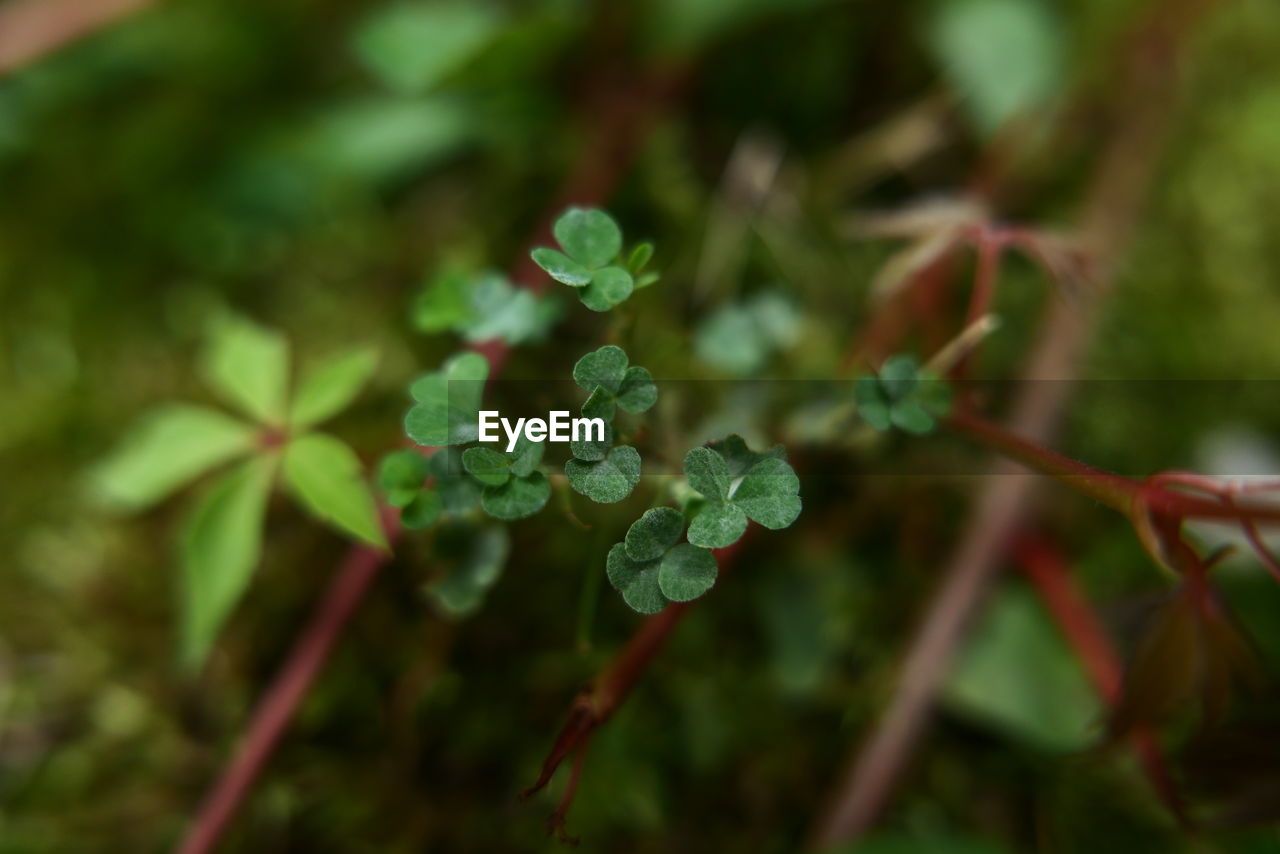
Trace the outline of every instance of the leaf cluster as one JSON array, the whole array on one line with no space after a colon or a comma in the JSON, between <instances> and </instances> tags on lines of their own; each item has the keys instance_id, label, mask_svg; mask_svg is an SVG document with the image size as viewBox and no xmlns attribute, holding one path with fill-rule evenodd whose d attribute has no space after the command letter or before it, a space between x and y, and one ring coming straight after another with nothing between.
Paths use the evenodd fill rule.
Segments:
<instances>
[{"instance_id":1,"label":"leaf cluster","mask_svg":"<svg viewBox=\"0 0 1280 854\"><path fill-rule=\"evenodd\" d=\"M580 300L587 308L599 312L607 311L629 298L635 289L649 286L658 280L657 274L643 271L653 253L653 244L641 243L633 248L623 262L623 234L613 218L599 209L574 207L565 211L553 224L553 234L560 248L538 247L531 251L531 258L555 280L576 289Z\"/></svg>"}]
</instances>

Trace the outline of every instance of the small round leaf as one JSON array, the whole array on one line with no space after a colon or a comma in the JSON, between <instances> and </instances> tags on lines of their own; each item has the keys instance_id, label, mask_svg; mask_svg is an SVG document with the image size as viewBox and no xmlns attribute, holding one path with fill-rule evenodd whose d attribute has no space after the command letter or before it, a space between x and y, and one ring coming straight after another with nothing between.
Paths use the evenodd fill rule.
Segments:
<instances>
[{"instance_id":1,"label":"small round leaf","mask_svg":"<svg viewBox=\"0 0 1280 854\"><path fill-rule=\"evenodd\" d=\"M769 458L758 463L744 476L733 496L733 502L752 520L772 530L787 528L798 516L801 509L801 501L798 495L799 481L790 465L781 459Z\"/></svg>"},{"instance_id":2,"label":"small round leaf","mask_svg":"<svg viewBox=\"0 0 1280 854\"><path fill-rule=\"evenodd\" d=\"M690 486L714 502L722 502L727 499L732 478L726 463L722 457L710 448L699 447L688 451L684 461L684 470Z\"/></svg>"},{"instance_id":3,"label":"small round leaf","mask_svg":"<svg viewBox=\"0 0 1280 854\"><path fill-rule=\"evenodd\" d=\"M575 381L582 388L593 393L599 385L611 393L616 393L625 377L629 361L627 354L621 348L614 345L606 345L581 357L574 366L572 374Z\"/></svg>"},{"instance_id":4,"label":"small round leaf","mask_svg":"<svg viewBox=\"0 0 1280 854\"><path fill-rule=\"evenodd\" d=\"M556 250L544 247L532 249L531 258L555 280L574 287L581 287L590 283L592 276L591 270L564 254Z\"/></svg>"},{"instance_id":5,"label":"small round leaf","mask_svg":"<svg viewBox=\"0 0 1280 854\"><path fill-rule=\"evenodd\" d=\"M590 268L598 268L610 263L621 249L622 241L621 231L615 221L606 212L596 209L570 208L557 219L553 226L553 234L566 253L577 262Z\"/></svg>"},{"instance_id":6,"label":"small round leaf","mask_svg":"<svg viewBox=\"0 0 1280 854\"><path fill-rule=\"evenodd\" d=\"M685 542L670 549L660 561L658 573L659 589L668 599L678 602L692 601L702 595L714 585L718 569L715 559L710 551Z\"/></svg>"},{"instance_id":7,"label":"small round leaf","mask_svg":"<svg viewBox=\"0 0 1280 854\"><path fill-rule=\"evenodd\" d=\"M684 519L680 511L667 507L649 509L634 523L630 526L625 538L625 545L628 556L637 561L648 561L660 558L679 538L684 529Z\"/></svg>"},{"instance_id":8,"label":"small round leaf","mask_svg":"<svg viewBox=\"0 0 1280 854\"><path fill-rule=\"evenodd\" d=\"M486 513L496 518L507 520L521 519L535 514L545 505L551 494L551 486L549 481L541 471L537 471L526 477L512 478L503 485L486 487L482 495L481 504Z\"/></svg>"},{"instance_id":9,"label":"small round leaf","mask_svg":"<svg viewBox=\"0 0 1280 854\"><path fill-rule=\"evenodd\" d=\"M403 527L409 530L421 530L435 523L441 515L444 509L443 500L439 492L432 490L422 490L411 501L404 506L401 512L400 520Z\"/></svg>"},{"instance_id":10,"label":"small round leaf","mask_svg":"<svg viewBox=\"0 0 1280 854\"><path fill-rule=\"evenodd\" d=\"M612 586L622 594L624 602L635 611L644 614L655 614L668 604L659 587L659 563L655 561L636 562L628 556L625 545L618 542L609 552L606 563L607 575Z\"/></svg>"},{"instance_id":11,"label":"small round leaf","mask_svg":"<svg viewBox=\"0 0 1280 854\"><path fill-rule=\"evenodd\" d=\"M722 548L730 545L738 540L746 530L748 522L746 514L734 503L727 504L706 504L690 523L688 537L690 543L707 548Z\"/></svg>"},{"instance_id":12,"label":"small round leaf","mask_svg":"<svg viewBox=\"0 0 1280 854\"><path fill-rule=\"evenodd\" d=\"M598 503L615 503L627 497L638 483L641 472L641 458L636 449L629 446L619 446L610 450L606 458L597 462L589 462L573 459L566 462L565 471L570 486L578 493Z\"/></svg>"},{"instance_id":13,"label":"small round leaf","mask_svg":"<svg viewBox=\"0 0 1280 854\"><path fill-rule=\"evenodd\" d=\"M507 482L511 475L511 461L504 453L485 447L474 447L466 449L462 456L462 464L466 471L486 486L499 486Z\"/></svg>"},{"instance_id":14,"label":"small round leaf","mask_svg":"<svg viewBox=\"0 0 1280 854\"><path fill-rule=\"evenodd\" d=\"M628 369L618 390L617 397L617 405L626 411L632 413L643 413L653 406L657 399L658 391L649 371L643 367L633 366Z\"/></svg>"},{"instance_id":15,"label":"small round leaf","mask_svg":"<svg viewBox=\"0 0 1280 854\"><path fill-rule=\"evenodd\" d=\"M579 298L589 309L599 312L607 311L626 300L634 290L634 281L631 275L620 267L612 266L595 271L591 283L579 290Z\"/></svg>"}]
</instances>

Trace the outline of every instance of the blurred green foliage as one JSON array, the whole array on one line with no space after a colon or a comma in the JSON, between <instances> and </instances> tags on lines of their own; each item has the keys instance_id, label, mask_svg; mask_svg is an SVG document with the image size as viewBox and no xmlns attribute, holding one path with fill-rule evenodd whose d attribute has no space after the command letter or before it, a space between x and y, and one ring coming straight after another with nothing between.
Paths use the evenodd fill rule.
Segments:
<instances>
[{"instance_id":1,"label":"blurred green foliage","mask_svg":"<svg viewBox=\"0 0 1280 854\"><path fill-rule=\"evenodd\" d=\"M866 287L894 246L848 237L847 216L968 183L988 137L1007 116L1055 117L1065 100L1083 98L1051 157L1031 160L1008 214L1048 225L1067 225L1103 139L1118 38L1139 2L762 2L304 3L183 0L158 5L0 80L0 592L0 852L159 851L174 842L333 571L344 540L292 505L263 494L255 462L228 471L225 525L265 501L261 560L218 559L260 569L199 675L177 669L183 511L199 493L129 518L110 515L81 488L85 473L163 400L212 406L197 358L208 320L229 309L283 331L301 365L372 342L382 355L368 391L324 427L369 465L398 444L408 381L439 364L493 315L487 302L450 307L456 318L422 320L423 285L443 270L484 270L514 261L605 123L648 70L684 67L685 87L644 127L610 208L629 234L656 240L664 285L632 293L618 322L574 305L546 339L515 318L499 332L524 342L503 370L513 379L561 377L608 336L659 378L829 378L871 310ZM808 447L795 468L866 476L803 477L804 516L788 531L767 536L687 617L616 717L593 738L569 824L587 851L797 851L847 752L873 721L968 506L969 490L934 475L972 472L977 454L953 440L854 434L848 447ZM565 781L523 806L514 795L532 780L574 693L633 632L638 618L601 584L608 551L648 507L640 489L609 509L571 499L587 533L549 504L537 521L476 530L457 520L399 546L226 840L226 851L559 851L542 826ZM1280 18L1266 2L1238 2L1210 18L1185 64L1187 93L1148 209L1088 356L1059 445L1074 456L1129 474L1201 465L1200 450L1217 431L1245 425L1275 449L1280 257L1268 228L1280 181ZM995 596L958 660L947 702L878 834L854 850L1134 852L1275 850L1267 777L1247 778L1241 750L1224 774L1184 774L1198 809L1239 822L1186 841L1123 752L1102 750L1089 699L1039 608L1012 584ZM1073 495L1048 491L1044 517L1119 646L1130 652L1168 588L1121 521ZM760 447L785 432L786 415L726 392L703 398L674 384L653 411L655 459L676 472L688 446L735 429ZM740 138L762 127L785 142L783 168L732 249L735 273L694 285L709 217L740 189L724 169ZM994 308L1007 321L971 368L980 379L1015 376L1049 285L1029 263L1009 261ZM172 470L143 466L126 501L140 505L245 446L244 432L200 414L208 440L173 433ZM1248 562L1222 568L1223 593L1274 675L1280 649L1279 591ZM954 98L929 114L939 140L921 148L867 145L868 132L942 91ZM712 320L764 294L789 301L787 340L757 337L759 322ZM731 363L697 361L700 337L736 337L744 352ZM1272 679L1244 710L1275 731ZM452 482L435 513L479 499Z\"/></svg>"}]
</instances>

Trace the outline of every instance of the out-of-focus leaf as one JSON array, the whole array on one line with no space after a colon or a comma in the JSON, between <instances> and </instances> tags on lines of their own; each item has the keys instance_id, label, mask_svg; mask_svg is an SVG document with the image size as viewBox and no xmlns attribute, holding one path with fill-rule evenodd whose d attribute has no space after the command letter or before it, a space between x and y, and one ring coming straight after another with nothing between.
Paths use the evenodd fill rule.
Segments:
<instances>
[{"instance_id":1,"label":"out-of-focus leaf","mask_svg":"<svg viewBox=\"0 0 1280 854\"><path fill-rule=\"evenodd\" d=\"M182 657L188 667L198 667L204 660L225 620L240 598L260 557L264 514L277 458L271 455L250 459L222 477L200 497L186 524L182 540L183 586Z\"/></svg>"},{"instance_id":2,"label":"out-of-focus leaf","mask_svg":"<svg viewBox=\"0 0 1280 854\"><path fill-rule=\"evenodd\" d=\"M794 344L798 339L802 319L792 300L775 291L765 291L739 303L731 303L716 310L700 324L695 334L695 352L699 359L709 365L737 376L751 375L762 369L773 354Z\"/></svg>"},{"instance_id":3,"label":"out-of-focus leaf","mask_svg":"<svg viewBox=\"0 0 1280 854\"><path fill-rule=\"evenodd\" d=\"M869 836L858 842L833 849L831 854L921 854L926 851L930 854L1011 854L1009 849L995 842L974 837L959 835L945 835L937 833L913 834L889 832L883 832Z\"/></svg>"},{"instance_id":4,"label":"out-of-focus leaf","mask_svg":"<svg viewBox=\"0 0 1280 854\"><path fill-rule=\"evenodd\" d=\"M286 447L283 462L283 478L290 489L311 512L344 532L375 546L386 548L387 544L374 499L363 478L360 460L347 445L329 435L314 433L293 439Z\"/></svg>"},{"instance_id":5,"label":"out-of-focus leaf","mask_svg":"<svg viewBox=\"0 0 1280 854\"><path fill-rule=\"evenodd\" d=\"M992 133L1013 115L1044 102L1060 85L1063 54L1062 24L1054 16L1049 5L1041 0L947 0L939 9L930 26L930 44L960 93L975 124L984 133Z\"/></svg>"},{"instance_id":6,"label":"out-of-focus leaf","mask_svg":"<svg viewBox=\"0 0 1280 854\"><path fill-rule=\"evenodd\" d=\"M456 618L466 617L478 610L488 592L500 577L510 551L510 540L506 528L501 525L490 525L479 529L452 527L442 532L441 539L446 541L442 547L449 551L444 557L454 564L448 574L428 587L426 592L444 612Z\"/></svg>"},{"instance_id":7,"label":"out-of-focus leaf","mask_svg":"<svg viewBox=\"0 0 1280 854\"><path fill-rule=\"evenodd\" d=\"M90 472L90 483L96 495L108 503L131 511L145 508L209 469L251 449L257 432L256 428L217 411L184 404L172 404L151 412L130 432L116 449Z\"/></svg>"},{"instance_id":8,"label":"out-of-focus leaf","mask_svg":"<svg viewBox=\"0 0 1280 854\"><path fill-rule=\"evenodd\" d=\"M511 461L506 454L490 448L480 447L474 447L464 450L461 462L468 473L487 486L499 486L506 483L511 478Z\"/></svg>"},{"instance_id":9,"label":"out-of-focus leaf","mask_svg":"<svg viewBox=\"0 0 1280 854\"><path fill-rule=\"evenodd\" d=\"M407 435L420 445L435 446L463 444L476 440L478 436L477 416L488 372L488 362L479 353L467 352L450 358L440 370L421 377L410 387L411 395L418 403L406 414L405 425Z\"/></svg>"},{"instance_id":10,"label":"out-of-focus leaf","mask_svg":"<svg viewBox=\"0 0 1280 854\"><path fill-rule=\"evenodd\" d=\"M376 10L360 24L355 33L354 49L361 62L389 88L407 94L421 94L466 62L488 43L499 30L502 22L499 11L483 2L458 2L397 2Z\"/></svg>"},{"instance_id":11,"label":"out-of-focus leaf","mask_svg":"<svg viewBox=\"0 0 1280 854\"><path fill-rule=\"evenodd\" d=\"M994 599L956 663L945 690L946 699L956 709L987 722L1014 737L1050 751L1069 751L1085 747L1096 733L1102 707L1069 648L1053 626L1053 621L1027 590L1007 588Z\"/></svg>"},{"instance_id":12,"label":"out-of-focus leaf","mask_svg":"<svg viewBox=\"0 0 1280 854\"><path fill-rule=\"evenodd\" d=\"M410 449L402 449L387 454L381 461L378 468L377 481L379 487L384 491L388 505L404 507L419 494L427 477L429 462L421 453Z\"/></svg>"},{"instance_id":13,"label":"out-of-focus leaf","mask_svg":"<svg viewBox=\"0 0 1280 854\"><path fill-rule=\"evenodd\" d=\"M514 345L542 339L561 314L561 304L553 297L536 295L528 289L513 287L502 274L489 272L477 273L461 269L447 269L434 277L420 295L414 307L413 318L415 326L424 332L456 331L471 343L499 339Z\"/></svg>"},{"instance_id":14,"label":"out-of-focus leaf","mask_svg":"<svg viewBox=\"0 0 1280 854\"><path fill-rule=\"evenodd\" d=\"M304 128L301 142L304 157L316 168L340 178L378 183L396 180L410 172L436 163L459 150L473 138L476 128L474 107L460 100L438 96L420 99L412 99L387 96L353 100L331 107L314 123Z\"/></svg>"},{"instance_id":15,"label":"out-of-focus leaf","mask_svg":"<svg viewBox=\"0 0 1280 854\"><path fill-rule=\"evenodd\" d=\"M512 477L501 485L487 487L483 492L481 501L483 509L491 516L505 520L514 520L528 517L538 512L545 505L551 494L550 482L541 471L535 471L524 477Z\"/></svg>"},{"instance_id":16,"label":"out-of-focus leaf","mask_svg":"<svg viewBox=\"0 0 1280 854\"><path fill-rule=\"evenodd\" d=\"M442 515L444 511L444 502L440 492L435 489L422 489L403 506L400 518L401 523L407 530L421 530L434 524Z\"/></svg>"},{"instance_id":17,"label":"out-of-focus leaf","mask_svg":"<svg viewBox=\"0 0 1280 854\"><path fill-rule=\"evenodd\" d=\"M304 377L297 390L291 407L290 422L295 429L302 429L324 421L346 408L356 397L375 369L378 358L377 351L362 346L338 355L321 364Z\"/></svg>"},{"instance_id":18,"label":"out-of-focus leaf","mask_svg":"<svg viewBox=\"0 0 1280 854\"><path fill-rule=\"evenodd\" d=\"M202 374L211 387L229 403L261 422L276 425L284 423L289 367L287 341L279 334L235 315L222 315L212 322L201 361Z\"/></svg>"}]
</instances>

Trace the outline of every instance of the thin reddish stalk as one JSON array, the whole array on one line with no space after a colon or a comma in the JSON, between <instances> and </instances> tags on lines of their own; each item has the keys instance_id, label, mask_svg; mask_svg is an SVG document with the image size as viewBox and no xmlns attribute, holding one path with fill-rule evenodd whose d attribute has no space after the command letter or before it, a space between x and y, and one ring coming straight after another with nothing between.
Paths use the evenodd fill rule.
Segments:
<instances>
[{"instance_id":1,"label":"thin reddish stalk","mask_svg":"<svg viewBox=\"0 0 1280 854\"><path fill-rule=\"evenodd\" d=\"M1120 658L1082 593L1073 580L1069 568L1057 549L1042 537L1026 536L1014 543L1013 554L1019 566L1035 587L1069 644L1075 651L1090 681L1108 709L1114 709L1120 701L1123 687L1123 668ZM1144 773L1157 795L1175 818L1186 828L1191 824L1184 800L1174 781L1154 733L1148 726L1138 726L1129 738Z\"/></svg>"},{"instance_id":2,"label":"thin reddish stalk","mask_svg":"<svg viewBox=\"0 0 1280 854\"><path fill-rule=\"evenodd\" d=\"M676 627L694 603L674 603L659 613L646 618L608 665L580 692L573 702L565 723L558 734L534 784L521 794L526 798L541 790L548 784L563 760L576 752L581 756L591 735L610 718L628 695L655 656L661 650ZM749 534L731 546L715 551L719 568L719 581L723 579L744 547ZM570 802L562 802L556 813L562 821Z\"/></svg>"},{"instance_id":3,"label":"thin reddish stalk","mask_svg":"<svg viewBox=\"0 0 1280 854\"><path fill-rule=\"evenodd\" d=\"M1209 519L1237 521L1245 525L1261 522L1280 523L1280 507L1205 499L1161 486L1159 476L1144 482L1100 470L1024 439L1000 426L964 411L957 411L946 420L947 425L957 432L1041 473L1055 478L1088 496L1129 516L1137 508L1144 508L1154 514L1182 519Z\"/></svg>"},{"instance_id":4,"label":"thin reddish stalk","mask_svg":"<svg viewBox=\"0 0 1280 854\"><path fill-rule=\"evenodd\" d=\"M1177 88L1171 81L1178 53L1213 0L1184 0L1150 4L1125 56L1126 65L1118 74L1117 116L1124 117L1099 159L1083 209L1080 232L1094 262L1094 286L1073 303L1054 299L1045 311L1043 333L1031 355L1022 376L1030 381L1015 402L1010 423L1013 434L1048 443L1066 401L1069 378L1073 377L1123 247L1134 229L1177 104ZM927 609L906 656L898 685L880 719L851 757L812 833L811 846L824 849L856 839L872 827L891 795L925 728L952 656L1011 539L1028 512L1034 495L1032 479L1014 476L1017 470L1003 467L982 492L954 552L943 568L943 583Z\"/></svg>"},{"instance_id":5,"label":"thin reddish stalk","mask_svg":"<svg viewBox=\"0 0 1280 854\"><path fill-rule=\"evenodd\" d=\"M0 76L29 64L49 53L104 28L150 4L154 0L15 0L0 5Z\"/></svg>"},{"instance_id":6,"label":"thin reddish stalk","mask_svg":"<svg viewBox=\"0 0 1280 854\"><path fill-rule=\"evenodd\" d=\"M299 637L250 720L246 733L229 764L224 768L176 850L180 854L207 854L212 851L272 754L280 738L379 569L385 564L388 555L359 545L349 551L310 623ZM635 93L620 93L608 103L618 105L601 113L598 125L589 138L593 142L565 183L565 191L576 204L595 204L609 196L623 174L648 121L679 88L682 70L666 70L638 81ZM498 374L509 348L501 341L489 341L475 346L491 363L491 376ZM523 252L510 273L516 282L528 274L528 260ZM541 242L550 228L550 221L541 224L529 244ZM389 539L395 538L397 526L393 521L387 525Z\"/></svg>"},{"instance_id":7,"label":"thin reddish stalk","mask_svg":"<svg viewBox=\"0 0 1280 854\"><path fill-rule=\"evenodd\" d=\"M274 750L301 700L307 692L353 612L386 559L385 552L363 545L351 550L336 574L319 606L296 642L288 660L254 712L252 723L229 765L201 808L198 819L177 850L182 854L202 854L212 851ZM398 534L398 524L392 514L385 514L384 525L390 541Z\"/></svg>"}]
</instances>

